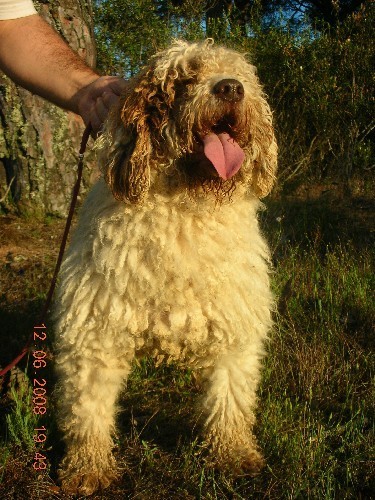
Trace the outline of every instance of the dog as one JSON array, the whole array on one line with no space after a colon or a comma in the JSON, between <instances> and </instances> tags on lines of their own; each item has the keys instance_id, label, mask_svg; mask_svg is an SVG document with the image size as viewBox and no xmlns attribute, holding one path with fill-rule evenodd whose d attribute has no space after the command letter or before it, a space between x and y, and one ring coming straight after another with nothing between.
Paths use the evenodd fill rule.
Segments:
<instances>
[{"instance_id":1,"label":"dog","mask_svg":"<svg viewBox=\"0 0 375 500\"><path fill-rule=\"evenodd\" d=\"M109 485L116 475L116 464L112 454L117 398L127 379L134 359L150 355L160 361L178 361L194 370L202 379L203 393L200 408L203 438L217 466L234 471L258 471L264 462L253 433L256 396L265 341L272 324L273 299L269 282L269 250L258 226L257 213L261 206L260 199L268 194L275 180L277 151L271 112L253 66L241 54L206 41L199 43L174 42L168 49L153 56L149 65L129 81L118 105L111 110L98 146L101 177L91 190L83 206L75 233L62 266L55 304L59 424L64 434L66 452L59 474L64 492L86 495Z\"/></svg>"}]
</instances>

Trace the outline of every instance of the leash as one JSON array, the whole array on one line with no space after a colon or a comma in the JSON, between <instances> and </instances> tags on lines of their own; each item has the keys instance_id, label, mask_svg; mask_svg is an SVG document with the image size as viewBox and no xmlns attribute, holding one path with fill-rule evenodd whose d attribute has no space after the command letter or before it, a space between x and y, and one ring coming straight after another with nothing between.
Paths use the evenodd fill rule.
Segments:
<instances>
[{"instance_id":1,"label":"leash","mask_svg":"<svg viewBox=\"0 0 375 500\"><path fill-rule=\"evenodd\" d=\"M61 265L74 212L77 200L81 182L83 170L83 165L84 155L89 137L92 130L91 125L88 125L85 130L82 137L79 153L78 169L76 182L73 189L73 193L68 215L66 222L58 256L55 267L53 276L46 300L40 316L40 324L44 324L45 319L49 308L51 304L52 298L56 285L58 275ZM0 377L4 376L7 373L28 353L34 337L32 332L27 342L17 357L12 360L5 368L0 371Z\"/></svg>"}]
</instances>

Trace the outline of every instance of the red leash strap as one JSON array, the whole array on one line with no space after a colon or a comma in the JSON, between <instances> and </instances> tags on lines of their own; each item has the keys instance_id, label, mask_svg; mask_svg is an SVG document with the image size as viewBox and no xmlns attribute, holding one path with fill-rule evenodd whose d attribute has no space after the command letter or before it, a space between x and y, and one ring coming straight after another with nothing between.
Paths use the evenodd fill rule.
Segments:
<instances>
[{"instance_id":1,"label":"red leash strap","mask_svg":"<svg viewBox=\"0 0 375 500\"><path fill-rule=\"evenodd\" d=\"M90 125L88 125L85 130L82 138L79 153L78 169L76 182L74 186L72 198L68 215L61 243L57 261L55 267L54 273L45 303L41 313L40 324L44 324L56 285L58 275L61 265L74 212L77 200L81 182L83 169L83 163L84 155L89 137L92 129ZM8 372L28 353L34 337L33 333L32 333L19 355L8 364L5 368L0 371L0 378Z\"/></svg>"}]
</instances>

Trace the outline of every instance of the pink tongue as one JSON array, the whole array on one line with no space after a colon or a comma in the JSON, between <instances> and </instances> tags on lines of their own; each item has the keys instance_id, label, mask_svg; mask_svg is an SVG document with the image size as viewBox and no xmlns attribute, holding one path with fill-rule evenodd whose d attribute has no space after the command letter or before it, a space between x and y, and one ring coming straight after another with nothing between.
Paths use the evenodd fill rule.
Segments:
<instances>
[{"instance_id":1,"label":"pink tongue","mask_svg":"<svg viewBox=\"0 0 375 500\"><path fill-rule=\"evenodd\" d=\"M245 156L244 152L234 139L230 137L227 133L223 133L217 134L211 133L203 138L205 156L210 160L220 177L225 180L229 179L237 173L241 166Z\"/></svg>"}]
</instances>

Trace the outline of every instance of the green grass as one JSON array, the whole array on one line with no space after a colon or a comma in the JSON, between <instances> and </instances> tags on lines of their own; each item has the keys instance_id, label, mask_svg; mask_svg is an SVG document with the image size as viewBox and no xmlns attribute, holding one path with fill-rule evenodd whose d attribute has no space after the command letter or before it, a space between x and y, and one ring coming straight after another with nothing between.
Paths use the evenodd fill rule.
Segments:
<instances>
[{"instance_id":1,"label":"green grass","mask_svg":"<svg viewBox=\"0 0 375 500\"><path fill-rule=\"evenodd\" d=\"M13 401L12 410L6 417L6 423L9 434L9 439L17 445L23 447L30 452L35 448L35 443L33 438L34 430L37 426L38 417L32 412L32 388L27 380L24 385L20 386L18 390L11 386L10 389L10 396Z\"/></svg>"},{"instance_id":2,"label":"green grass","mask_svg":"<svg viewBox=\"0 0 375 500\"><path fill-rule=\"evenodd\" d=\"M363 498L369 495L374 453L373 404L373 387L371 383L375 358L370 349L371 324L374 320L374 299L371 293L372 277L372 259L369 250L358 256L350 243L345 247L340 244L331 249L327 248L322 256L312 245L303 250L290 247L275 277L275 287L281 290L283 282L288 284L286 297L281 293L284 311L278 316L266 363L261 391L261 438L270 455L269 466L280 495L289 498ZM281 464L276 457L282 457Z\"/></svg>"},{"instance_id":3,"label":"green grass","mask_svg":"<svg viewBox=\"0 0 375 500\"><path fill-rule=\"evenodd\" d=\"M193 374L174 365L158 367L147 358L134 368L127 387L121 398L122 411L119 415L119 436L116 442L116 455L123 472L120 480L103 495L99 494L93 498L188 499L238 499L261 498L284 499L370 499L374 490L374 336L375 315L374 292L374 253L365 219L352 224L352 210L342 216L342 208L320 203L270 203L262 222L270 241L274 264L272 279L275 293L280 299L264 365L263 378L259 393L258 420L256 433L268 464L259 476L234 478L214 470L207 458L205 449L198 435L198 419L194 411L199 397L199 387ZM47 487L49 477L39 478L30 470L32 426L29 418L27 398L14 395L14 399L3 404L2 413L6 415L7 429L0 442L0 496L5 499L12 486L23 498L53 498ZM56 480L56 470L62 454L62 448L55 426L51 401L51 412L46 422L50 430L48 444L52 478ZM16 314L3 303L11 319ZM30 296L31 277L25 293ZM5 333L12 328L4 324ZM33 288L38 291L39 281Z\"/></svg>"}]
</instances>

